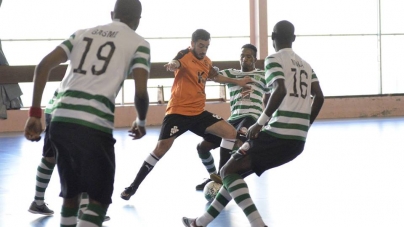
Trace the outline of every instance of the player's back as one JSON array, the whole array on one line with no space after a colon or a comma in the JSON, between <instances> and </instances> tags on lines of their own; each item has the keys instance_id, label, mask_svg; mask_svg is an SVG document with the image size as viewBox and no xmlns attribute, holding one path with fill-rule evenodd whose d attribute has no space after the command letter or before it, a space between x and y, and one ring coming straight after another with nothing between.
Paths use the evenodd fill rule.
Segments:
<instances>
[{"instance_id":1,"label":"player's back","mask_svg":"<svg viewBox=\"0 0 404 227\"><path fill-rule=\"evenodd\" d=\"M73 38L69 40L72 46L70 56L69 56L71 71L68 71L66 76L70 79L62 81L63 91L69 89L75 89L83 90L92 94L101 94L108 97L112 101L114 100L118 91L122 82L126 77L128 72L131 61L136 57L135 52L141 48L147 49L145 51L144 60L149 61L149 47L148 43L125 24L120 22L115 21L108 24L76 32ZM111 95L111 91L117 92ZM145 64L149 64L147 61Z\"/></svg>"},{"instance_id":2,"label":"player's back","mask_svg":"<svg viewBox=\"0 0 404 227\"><path fill-rule=\"evenodd\" d=\"M82 123L89 125L95 124L94 128L100 127L105 131L111 132L113 127L114 102L117 94L131 69L139 67L149 71L150 65L150 47L148 42L125 24L118 21L113 21L112 23L87 29L77 31L67 40L60 45L67 53L70 63L65 77L62 81L59 89L59 93L54 105L54 120L67 121L77 123L84 119L87 123Z\"/></svg>"},{"instance_id":3,"label":"player's back","mask_svg":"<svg viewBox=\"0 0 404 227\"><path fill-rule=\"evenodd\" d=\"M311 110L311 83L318 80L311 66L299 56L290 48L286 48L281 50L265 59L266 70L266 78L267 84L271 84L275 79L284 78L287 93L278 109L273 115L268 125L265 130L278 137L289 139L294 139L305 140L307 135Z\"/></svg>"}]
</instances>

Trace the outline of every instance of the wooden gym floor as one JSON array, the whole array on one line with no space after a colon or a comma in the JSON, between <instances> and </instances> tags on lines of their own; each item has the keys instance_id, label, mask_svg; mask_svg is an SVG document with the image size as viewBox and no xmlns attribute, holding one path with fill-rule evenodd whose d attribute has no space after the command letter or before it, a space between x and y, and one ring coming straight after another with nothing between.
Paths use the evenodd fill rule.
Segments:
<instances>
[{"instance_id":1,"label":"wooden gym floor","mask_svg":"<svg viewBox=\"0 0 404 227\"><path fill-rule=\"evenodd\" d=\"M266 223L270 227L404 227L404 118L375 118L368 119L324 120L316 122L311 128L304 153L292 162L264 173L261 178L250 176L246 179L250 189L251 195ZM201 192L195 191L195 185L200 183L207 174L196 153L196 145L201 139L192 133L187 133L177 139L169 152L156 166L143 183L136 194L127 202L119 197L120 192L131 183L144 159L153 149L158 139L159 127L149 127L147 136L135 142L128 136L126 129L116 129L114 135L117 140L116 147L116 162L117 166L115 188L112 203L108 212L111 220L103 224L107 227L124 226L155 227L162 226L181 227L181 216L194 217L202 214L208 205ZM34 197L36 168L41 158L42 141L34 143L25 140L21 133L1 133L0 138L0 226L46 227L59 226L61 199L59 195L59 180L57 170L53 175L45 196L48 206L56 212L53 216L46 216L31 214L27 210ZM247 219L235 203L231 202L221 214L208 226L213 227L249 227ZM218 161L218 149L212 152Z\"/></svg>"}]
</instances>

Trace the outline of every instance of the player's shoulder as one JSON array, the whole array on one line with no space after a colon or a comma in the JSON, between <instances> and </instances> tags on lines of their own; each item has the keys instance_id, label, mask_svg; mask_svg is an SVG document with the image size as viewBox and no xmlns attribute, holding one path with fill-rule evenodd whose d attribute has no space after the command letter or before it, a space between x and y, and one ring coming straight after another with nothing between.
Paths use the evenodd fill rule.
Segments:
<instances>
[{"instance_id":1,"label":"player's shoulder","mask_svg":"<svg viewBox=\"0 0 404 227\"><path fill-rule=\"evenodd\" d=\"M242 70L231 68L227 68L229 69L224 69L219 71L219 73L226 76L239 74L241 71Z\"/></svg>"},{"instance_id":2,"label":"player's shoulder","mask_svg":"<svg viewBox=\"0 0 404 227\"><path fill-rule=\"evenodd\" d=\"M179 51L174 59L175 60L179 60L184 58L187 54L191 54L191 52L189 48L184 49Z\"/></svg>"},{"instance_id":3,"label":"player's shoulder","mask_svg":"<svg viewBox=\"0 0 404 227\"><path fill-rule=\"evenodd\" d=\"M279 61L279 60L281 57L281 53L277 52L273 53L267 56L264 61L267 62Z\"/></svg>"}]
</instances>

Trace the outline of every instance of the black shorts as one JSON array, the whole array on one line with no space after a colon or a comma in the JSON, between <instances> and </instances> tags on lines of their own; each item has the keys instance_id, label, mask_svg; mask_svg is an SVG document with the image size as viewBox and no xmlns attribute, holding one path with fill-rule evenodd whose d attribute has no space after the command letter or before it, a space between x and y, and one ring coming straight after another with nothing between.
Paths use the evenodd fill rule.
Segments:
<instances>
[{"instance_id":1,"label":"black shorts","mask_svg":"<svg viewBox=\"0 0 404 227\"><path fill-rule=\"evenodd\" d=\"M234 120L228 120L228 123L232 125L236 130L238 133L242 127L243 129L243 127L247 129L254 124L255 124L256 120L253 118L248 116L246 117L241 118ZM205 141L212 143L216 145L216 147L219 147L221 143L222 139L222 138L212 134L206 134L206 135L204 138ZM243 143L244 141L245 143L246 138L245 139L241 139Z\"/></svg>"},{"instance_id":2,"label":"black shorts","mask_svg":"<svg viewBox=\"0 0 404 227\"><path fill-rule=\"evenodd\" d=\"M51 122L49 134L52 145L56 152L58 169L61 185L61 196L64 198L72 198L82 192L87 192L90 198L95 200L103 204L109 204L112 202L111 197L113 192L113 188L115 172L115 157L114 148L115 140L112 135L104 132L77 124L60 122Z\"/></svg>"},{"instance_id":3,"label":"black shorts","mask_svg":"<svg viewBox=\"0 0 404 227\"><path fill-rule=\"evenodd\" d=\"M49 139L49 129L50 123L52 116L53 115L49 114L45 113L45 120L46 126L44 134L44 142L42 154L43 157L55 157L55 153L52 148L51 143Z\"/></svg>"},{"instance_id":4,"label":"black shorts","mask_svg":"<svg viewBox=\"0 0 404 227\"><path fill-rule=\"evenodd\" d=\"M286 139L282 139L274 137L269 134L265 132L260 132L258 138L254 140L250 140L251 147L248 151L248 155L250 155L251 159L252 170L259 176L264 172L269 169L282 165L294 159L301 154L303 150L305 145L305 141Z\"/></svg>"},{"instance_id":5,"label":"black shorts","mask_svg":"<svg viewBox=\"0 0 404 227\"><path fill-rule=\"evenodd\" d=\"M201 114L193 116L188 116L176 114L169 114L164 117L160 133L159 140L166 139L173 137L177 137L189 130L190 131L202 137L204 137L209 134L205 134L206 128L224 119L219 116L204 110Z\"/></svg>"}]
</instances>

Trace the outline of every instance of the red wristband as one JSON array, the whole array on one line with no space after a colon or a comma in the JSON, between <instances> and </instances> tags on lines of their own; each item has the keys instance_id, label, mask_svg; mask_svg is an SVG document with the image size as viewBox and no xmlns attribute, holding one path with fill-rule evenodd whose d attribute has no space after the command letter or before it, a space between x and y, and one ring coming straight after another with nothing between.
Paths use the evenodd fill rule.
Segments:
<instances>
[{"instance_id":1,"label":"red wristband","mask_svg":"<svg viewBox=\"0 0 404 227\"><path fill-rule=\"evenodd\" d=\"M32 117L41 118L42 116L42 109L38 107L30 107L29 112L29 116Z\"/></svg>"}]
</instances>

